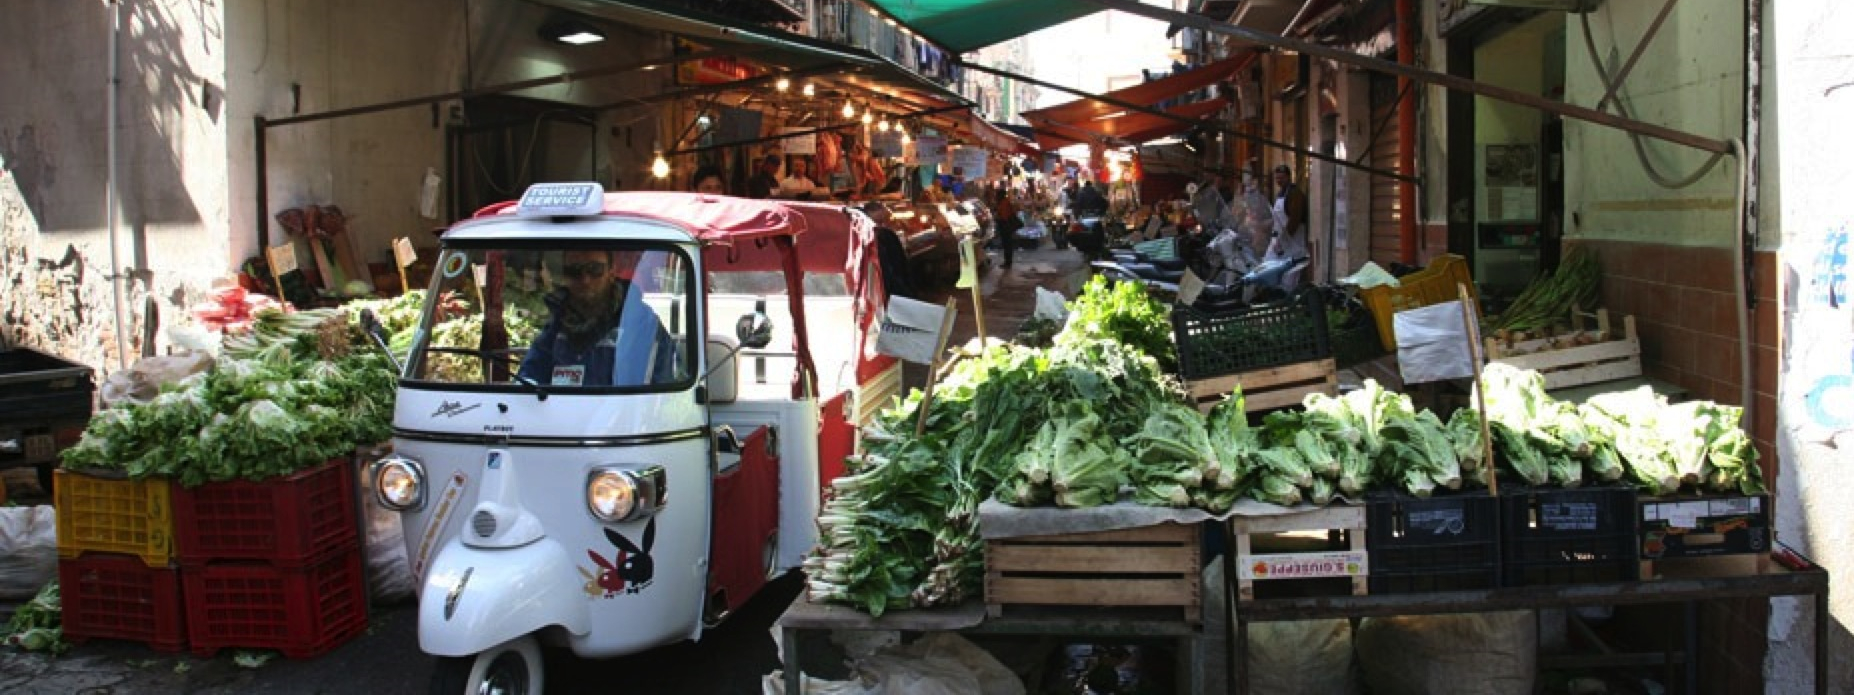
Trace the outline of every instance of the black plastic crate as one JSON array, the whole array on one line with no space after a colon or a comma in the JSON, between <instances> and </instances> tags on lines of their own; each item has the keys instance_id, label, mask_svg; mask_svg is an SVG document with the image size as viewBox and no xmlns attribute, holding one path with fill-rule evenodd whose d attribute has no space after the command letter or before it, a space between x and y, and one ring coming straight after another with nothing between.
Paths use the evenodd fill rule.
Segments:
<instances>
[{"instance_id":1,"label":"black plastic crate","mask_svg":"<svg viewBox=\"0 0 1854 695\"><path fill-rule=\"evenodd\" d=\"M1638 519L1641 540L1640 553L1643 560L1768 552L1771 548L1771 507L1769 494L1753 495L1721 495L1640 497Z\"/></svg>"},{"instance_id":2,"label":"black plastic crate","mask_svg":"<svg viewBox=\"0 0 1854 695\"><path fill-rule=\"evenodd\" d=\"M1173 306L1171 317L1182 377L1186 379L1200 379L1277 366L1327 358L1332 354L1324 308L1318 293L1308 292L1294 299L1225 312L1207 313L1182 304Z\"/></svg>"},{"instance_id":3,"label":"black plastic crate","mask_svg":"<svg viewBox=\"0 0 1854 695\"><path fill-rule=\"evenodd\" d=\"M1369 589L1372 594L1408 593L1497 588L1500 580L1499 500L1483 492L1419 498L1401 491L1371 493L1367 499L1368 519L1366 548L1369 554Z\"/></svg>"},{"instance_id":4,"label":"black plastic crate","mask_svg":"<svg viewBox=\"0 0 1854 695\"><path fill-rule=\"evenodd\" d=\"M1502 484L1501 498L1504 587L1634 580L1639 577L1636 490L1623 485L1604 485L1568 489Z\"/></svg>"},{"instance_id":5,"label":"black plastic crate","mask_svg":"<svg viewBox=\"0 0 1854 695\"><path fill-rule=\"evenodd\" d=\"M0 423L32 422L37 423L70 417L85 418L90 414L94 389L93 370L86 366L27 348L0 349Z\"/></svg>"},{"instance_id":6,"label":"black plastic crate","mask_svg":"<svg viewBox=\"0 0 1854 695\"><path fill-rule=\"evenodd\" d=\"M1356 327L1330 330L1330 341L1336 367L1345 368L1381 357L1389 353L1383 347L1374 323L1367 321Z\"/></svg>"}]
</instances>

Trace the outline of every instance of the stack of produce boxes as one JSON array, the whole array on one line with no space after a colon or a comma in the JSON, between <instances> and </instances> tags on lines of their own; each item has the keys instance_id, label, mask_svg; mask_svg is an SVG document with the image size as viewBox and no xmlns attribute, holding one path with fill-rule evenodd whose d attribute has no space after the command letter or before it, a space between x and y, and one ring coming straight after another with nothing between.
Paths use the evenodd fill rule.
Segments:
<instances>
[{"instance_id":1,"label":"stack of produce boxes","mask_svg":"<svg viewBox=\"0 0 1854 695\"><path fill-rule=\"evenodd\" d=\"M1631 581L1637 579L1635 506L1636 491L1625 484L1611 483L1569 489L1515 484L1501 486L1501 501L1505 586Z\"/></svg>"},{"instance_id":2,"label":"stack of produce boxes","mask_svg":"<svg viewBox=\"0 0 1854 695\"><path fill-rule=\"evenodd\" d=\"M187 645L179 570L171 564L174 538L169 482L164 479L127 479L58 470L54 474L63 634L74 644L93 639L117 639L137 641L161 651L180 651Z\"/></svg>"},{"instance_id":3,"label":"stack of produce boxes","mask_svg":"<svg viewBox=\"0 0 1854 695\"><path fill-rule=\"evenodd\" d=\"M1372 492L1367 498L1370 593L1374 595L1497 588L1500 580L1500 557L1499 499L1488 494L1486 490L1479 489L1421 498L1400 490Z\"/></svg>"},{"instance_id":4,"label":"stack of produce boxes","mask_svg":"<svg viewBox=\"0 0 1854 695\"><path fill-rule=\"evenodd\" d=\"M354 477L345 457L288 476L259 482L233 481L173 488L177 559L181 565L188 634L193 652L204 657L226 647L274 649L293 659L320 655L358 634L367 624L367 602L355 504Z\"/></svg>"}]
</instances>

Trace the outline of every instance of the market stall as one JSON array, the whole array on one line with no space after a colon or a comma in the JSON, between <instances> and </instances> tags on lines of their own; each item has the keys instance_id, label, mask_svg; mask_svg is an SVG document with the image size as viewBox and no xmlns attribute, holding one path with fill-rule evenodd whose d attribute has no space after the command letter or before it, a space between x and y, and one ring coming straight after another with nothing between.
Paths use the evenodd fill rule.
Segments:
<instances>
[{"instance_id":1,"label":"market stall","mask_svg":"<svg viewBox=\"0 0 1854 695\"><path fill-rule=\"evenodd\" d=\"M1234 320L1208 335L1181 331L1176 315L1132 283L1092 283L1069 305L1070 315L1048 348L1013 346L964 355L945 374L934 401L911 395L880 415L820 512L821 546L807 562L808 593L786 613L788 679L798 678L797 633L815 630L991 630L1100 635L1121 624L1136 635L1202 639L1199 529L1205 521L1222 528L1237 690L1245 693L1251 622L1704 601L1725 597L1809 595L1824 616L1827 577L1819 568L1773 543L1770 499L1738 409L1708 401L1672 401L1648 387L1616 388L1574 402L1558 389L1573 374L1617 375L1631 341L1553 333L1552 319L1582 294L1573 269L1535 292L1546 308L1517 307L1484 322L1509 328L1489 341L1513 341L1506 359L1486 364L1474 399L1414 399L1370 381L1341 395L1328 386L1277 397L1250 390L1250 377L1310 362L1333 372L1329 342L1262 355L1257 340L1283 331ZM1692 645L1677 654L1552 657L1535 663L1556 667L1609 668L1692 663ZM1401 304L1384 315L1444 301L1417 286L1393 293ZM1542 371L1511 363L1516 349L1540 355ZM864 619L820 604L848 604L871 615ZM1691 668L1669 682L1697 688ZM1536 677L1529 651L1521 679ZM1208 413L1193 407L1191 383ZM1200 650L1181 641L1179 658ZM1227 341L1205 350L1204 337Z\"/></svg>"}]
</instances>

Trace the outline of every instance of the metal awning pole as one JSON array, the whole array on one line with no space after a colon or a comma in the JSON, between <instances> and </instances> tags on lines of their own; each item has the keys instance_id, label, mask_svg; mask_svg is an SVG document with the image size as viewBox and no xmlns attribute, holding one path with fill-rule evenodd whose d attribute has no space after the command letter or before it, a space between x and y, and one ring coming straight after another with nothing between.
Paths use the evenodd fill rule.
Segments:
<instances>
[{"instance_id":1,"label":"metal awning pole","mask_svg":"<svg viewBox=\"0 0 1854 695\"><path fill-rule=\"evenodd\" d=\"M1229 135L1311 158L1332 163L1396 180L1416 182L1418 178L1351 162L1345 159L1231 129L1211 121L1202 121L1114 98L1090 93L1007 71L962 61L963 68L1018 80L1040 87L1068 93L1079 97L1112 105L1130 111L1157 116L1186 124L1206 126Z\"/></svg>"},{"instance_id":2,"label":"metal awning pole","mask_svg":"<svg viewBox=\"0 0 1854 695\"><path fill-rule=\"evenodd\" d=\"M1353 53L1345 50L1229 24L1200 16L1144 4L1136 0L1085 0L1105 8L1232 37L1243 41L1295 51L1455 90L1462 91L1555 114L1664 140L1710 152L1729 154L1732 146L1724 141L1618 116L1456 76Z\"/></svg>"}]
</instances>

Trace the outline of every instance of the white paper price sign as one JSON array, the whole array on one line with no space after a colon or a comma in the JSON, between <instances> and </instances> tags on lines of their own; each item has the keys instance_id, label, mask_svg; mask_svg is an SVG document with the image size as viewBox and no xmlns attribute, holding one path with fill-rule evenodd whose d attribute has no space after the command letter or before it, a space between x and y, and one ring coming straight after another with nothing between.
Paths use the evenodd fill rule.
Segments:
<instances>
[{"instance_id":1,"label":"white paper price sign","mask_svg":"<svg viewBox=\"0 0 1854 695\"><path fill-rule=\"evenodd\" d=\"M396 263L401 269L417 263L417 253L409 237L402 237L394 240L393 245L393 251Z\"/></svg>"},{"instance_id":2,"label":"white paper price sign","mask_svg":"<svg viewBox=\"0 0 1854 695\"><path fill-rule=\"evenodd\" d=\"M294 244L287 242L281 245L268 248L267 255L274 275L280 276L299 269Z\"/></svg>"}]
</instances>

